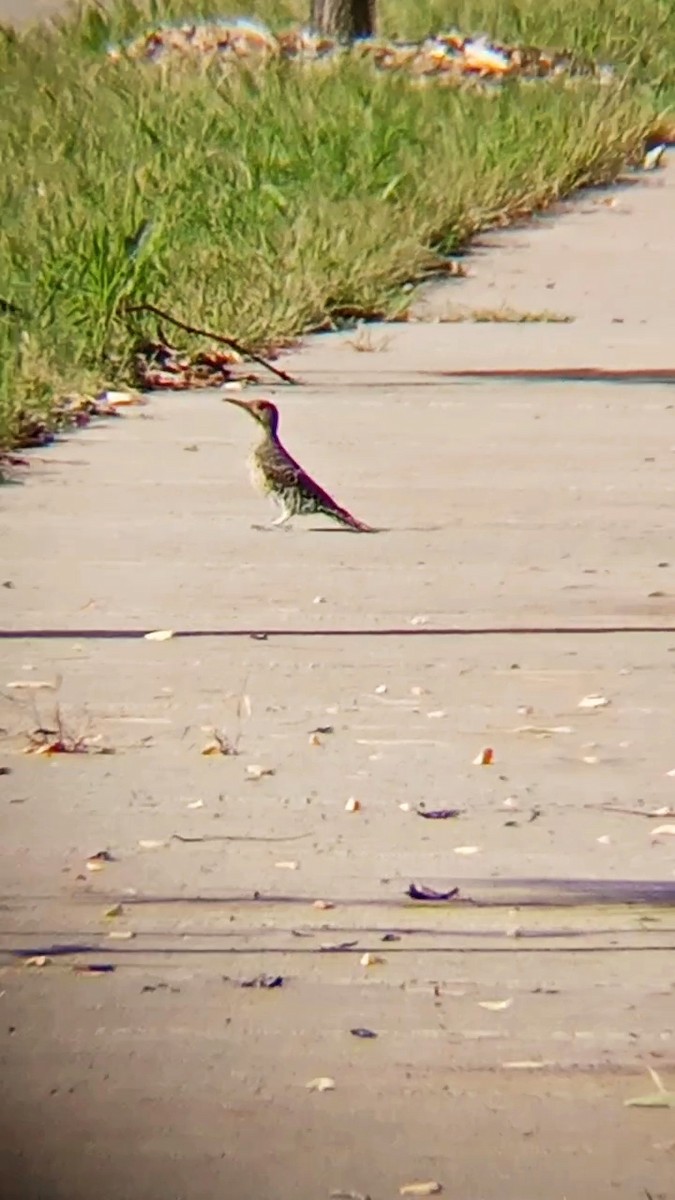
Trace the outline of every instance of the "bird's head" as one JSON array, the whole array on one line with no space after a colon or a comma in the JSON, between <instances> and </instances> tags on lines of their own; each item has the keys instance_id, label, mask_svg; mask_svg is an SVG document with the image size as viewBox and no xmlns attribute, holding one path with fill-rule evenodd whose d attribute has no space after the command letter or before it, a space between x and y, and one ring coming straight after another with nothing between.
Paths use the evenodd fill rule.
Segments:
<instances>
[{"instance_id":1,"label":"bird's head","mask_svg":"<svg viewBox=\"0 0 675 1200\"><path fill-rule=\"evenodd\" d=\"M279 421L279 415L278 410L274 404L264 399L257 399L247 401L225 395L224 400L248 411L257 423L272 434L276 433Z\"/></svg>"}]
</instances>

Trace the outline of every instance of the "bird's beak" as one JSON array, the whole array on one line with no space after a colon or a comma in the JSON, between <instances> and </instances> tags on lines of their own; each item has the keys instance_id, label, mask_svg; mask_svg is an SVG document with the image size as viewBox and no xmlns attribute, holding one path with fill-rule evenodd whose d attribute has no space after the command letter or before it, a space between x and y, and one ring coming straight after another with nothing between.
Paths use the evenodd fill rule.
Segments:
<instances>
[{"instance_id":1,"label":"bird's beak","mask_svg":"<svg viewBox=\"0 0 675 1200\"><path fill-rule=\"evenodd\" d=\"M233 404L239 407L250 411L250 406L248 401L238 399L232 396L222 396L221 399L225 402Z\"/></svg>"}]
</instances>

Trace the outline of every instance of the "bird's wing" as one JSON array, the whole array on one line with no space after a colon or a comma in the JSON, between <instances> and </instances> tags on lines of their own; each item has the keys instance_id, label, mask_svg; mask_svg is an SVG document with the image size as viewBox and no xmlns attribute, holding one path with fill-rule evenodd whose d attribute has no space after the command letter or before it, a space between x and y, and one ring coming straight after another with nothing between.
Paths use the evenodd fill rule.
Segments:
<instances>
[{"instance_id":1,"label":"bird's wing","mask_svg":"<svg viewBox=\"0 0 675 1200\"><path fill-rule=\"evenodd\" d=\"M312 495L320 505L336 509L341 508L336 502L300 465L282 446L275 446L269 455L266 466L274 473L275 479L281 488L297 488L304 492Z\"/></svg>"}]
</instances>

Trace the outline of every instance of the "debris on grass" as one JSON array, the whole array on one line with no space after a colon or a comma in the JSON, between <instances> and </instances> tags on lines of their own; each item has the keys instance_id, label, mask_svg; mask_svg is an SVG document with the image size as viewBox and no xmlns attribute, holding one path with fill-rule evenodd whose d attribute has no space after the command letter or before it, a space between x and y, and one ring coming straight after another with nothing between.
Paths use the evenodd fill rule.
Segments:
<instances>
[{"instance_id":1,"label":"debris on grass","mask_svg":"<svg viewBox=\"0 0 675 1200\"><path fill-rule=\"evenodd\" d=\"M284 382L295 385L299 381L269 361L274 352L268 352L267 358L230 337L191 325L151 304L125 305L124 313L129 315L147 313L173 325L190 335L202 337L228 347L227 351L199 352L191 356L183 354L164 340L140 343L136 349L135 363L136 377L139 386L148 389L192 390L202 388L261 382L257 375L233 372L233 368L247 358L255 362Z\"/></svg>"},{"instance_id":2,"label":"debris on grass","mask_svg":"<svg viewBox=\"0 0 675 1200\"><path fill-rule=\"evenodd\" d=\"M459 887L454 887L445 891L438 891L432 888L412 882L407 889L407 895L412 899L426 901L445 901L460 899L460 891Z\"/></svg>"},{"instance_id":3,"label":"debris on grass","mask_svg":"<svg viewBox=\"0 0 675 1200\"><path fill-rule=\"evenodd\" d=\"M540 81L546 79L589 77L609 82L613 77L612 68L567 50L550 51L531 46L505 45L492 41L486 36L471 36L452 30L433 35L418 43L394 41L375 37L360 39L350 46L337 39L303 28L290 28L276 35L259 20L237 19L186 22L180 26L152 26L124 44L110 47L107 54L113 62L129 61L150 64L165 63L172 58L184 62L203 62L229 70L238 63L249 67L257 62L263 64L283 59L305 66L331 59L349 57L368 62L379 72L405 72L419 80L439 79L446 84L458 86L488 81L492 84L508 80Z\"/></svg>"},{"instance_id":4,"label":"debris on grass","mask_svg":"<svg viewBox=\"0 0 675 1200\"><path fill-rule=\"evenodd\" d=\"M323 1092L335 1090L336 1085L335 1080L330 1077L318 1077L311 1080L304 1086L310 1091Z\"/></svg>"},{"instance_id":5,"label":"debris on grass","mask_svg":"<svg viewBox=\"0 0 675 1200\"><path fill-rule=\"evenodd\" d=\"M624 1101L624 1107L670 1108L675 1109L675 1092L667 1089L656 1071L652 1067L647 1068L657 1090L651 1093Z\"/></svg>"}]
</instances>

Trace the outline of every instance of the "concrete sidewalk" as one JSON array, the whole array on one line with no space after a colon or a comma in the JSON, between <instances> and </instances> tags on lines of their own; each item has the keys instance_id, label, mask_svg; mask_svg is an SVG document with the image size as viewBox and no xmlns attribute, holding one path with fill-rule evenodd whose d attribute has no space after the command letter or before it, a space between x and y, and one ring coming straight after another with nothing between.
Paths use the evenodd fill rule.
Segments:
<instances>
[{"instance_id":1,"label":"concrete sidewalk","mask_svg":"<svg viewBox=\"0 0 675 1200\"><path fill-rule=\"evenodd\" d=\"M2 874L0 1074L3 1098L0 1168L12 1198L317 1200L334 1192L383 1200L411 1182L435 1180L461 1200L673 1197L673 1110L623 1107L626 1099L654 1091L648 1066L675 1088L673 979L675 839L655 829L673 823L672 665L675 648L675 568L672 516L675 393L668 383L551 383L451 378L444 372L542 367L672 368L667 282L675 277L674 167L627 188L587 195L564 214L499 236L472 257L473 279L433 290L418 310L425 319L453 305L565 311L573 324L415 324L372 331L373 352L357 352L352 334L315 339L283 364L306 380L303 389L261 388L281 405L284 439L306 467L358 516L388 530L374 537L319 533L300 521L291 533L253 531L267 510L251 490L243 465L253 426L214 394L151 397L148 406L35 455L25 483L1 490L3 567L0 593ZM25 756L29 730L56 727L56 704L65 736L94 738L87 755ZM445 905L407 899L410 882L460 893ZM153 644L134 635L154 628L197 634ZM215 727L237 753L203 755ZM422 820L419 808L461 810L456 819ZM598 882L597 895L563 884L572 879ZM89 857L106 849L114 859L88 870ZM330 1092L305 1087L321 1076L335 1080ZM241 987L263 973L278 987ZM473 764L489 745L495 765ZM78 969L92 964L116 969L96 975ZM608 702L579 707L589 694Z\"/></svg>"}]
</instances>

